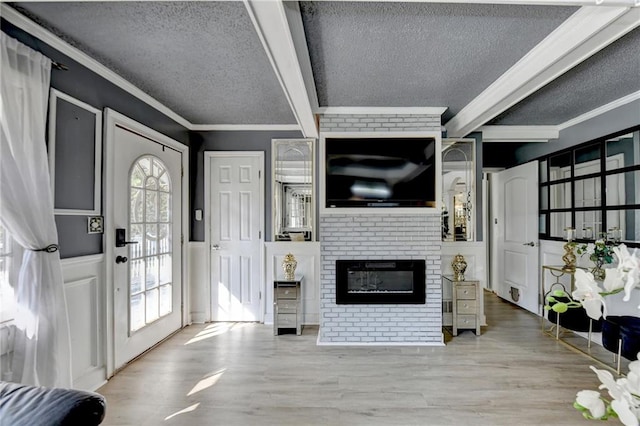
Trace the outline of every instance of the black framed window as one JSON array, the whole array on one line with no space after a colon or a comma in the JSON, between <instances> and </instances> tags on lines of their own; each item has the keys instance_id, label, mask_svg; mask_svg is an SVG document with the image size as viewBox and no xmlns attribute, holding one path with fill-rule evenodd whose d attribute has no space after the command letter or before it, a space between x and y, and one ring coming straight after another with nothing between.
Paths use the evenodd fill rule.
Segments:
<instances>
[{"instance_id":1,"label":"black framed window","mask_svg":"<svg viewBox=\"0 0 640 426\"><path fill-rule=\"evenodd\" d=\"M564 228L570 227L575 228L578 241L592 241L605 236L611 240L623 242L629 246L640 247L640 130L635 129L609 137L589 142L551 154L540 159L539 178L539 196L540 200L539 231L541 239L562 240Z\"/></svg>"}]
</instances>

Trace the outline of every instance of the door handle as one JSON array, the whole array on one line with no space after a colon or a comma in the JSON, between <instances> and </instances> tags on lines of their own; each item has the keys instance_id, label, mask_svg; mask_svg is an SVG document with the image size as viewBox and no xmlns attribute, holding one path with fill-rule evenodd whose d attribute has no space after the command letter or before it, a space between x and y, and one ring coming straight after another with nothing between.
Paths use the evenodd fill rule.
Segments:
<instances>
[{"instance_id":1,"label":"door handle","mask_svg":"<svg viewBox=\"0 0 640 426\"><path fill-rule=\"evenodd\" d=\"M214 251L220 250L220 246L217 244L211 246L211 250L216 250Z\"/></svg>"},{"instance_id":2,"label":"door handle","mask_svg":"<svg viewBox=\"0 0 640 426\"><path fill-rule=\"evenodd\" d=\"M139 242L137 241L126 241L126 229L122 228L117 228L115 231L116 247L124 247L129 244L136 244Z\"/></svg>"},{"instance_id":3,"label":"door handle","mask_svg":"<svg viewBox=\"0 0 640 426\"><path fill-rule=\"evenodd\" d=\"M523 243L524 246L529 246L534 247L535 245L536 244L532 241L528 243Z\"/></svg>"},{"instance_id":4,"label":"door handle","mask_svg":"<svg viewBox=\"0 0 640 426\"><path fill-rule=\"evenodd\" d=\"M124 256L117 256L115 260L115 261L117 264L126 263L128 260L128 258Z\"/></svg>"}]
</instances>

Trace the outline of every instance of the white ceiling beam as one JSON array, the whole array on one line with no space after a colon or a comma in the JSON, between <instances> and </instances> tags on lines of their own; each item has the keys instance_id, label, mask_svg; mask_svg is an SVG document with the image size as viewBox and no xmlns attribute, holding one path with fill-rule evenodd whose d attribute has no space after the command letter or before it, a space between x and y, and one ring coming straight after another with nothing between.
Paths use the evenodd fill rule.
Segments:
<instances>
[{"instance_id":1,"label":"white ceiling beam","mask_svg":"<svg viewBox=\"0 0 640 426\"><path fill-rule=\"evenodd\" d=\"M277 78L304 137L317 138L318 132L311 102L305 83L304 75L299 61L295 43L292 35L283 1L244 0L244 4Z\"/></svg>"},{"instance_id":2,"label":"white ceiling beam","mask_svg":"<svg viewBox=\"0 0 640 426\"><path fill-rule=\"evenodd\" d=\"M482 132L482 138L483 142L547 142L551 139L557 139L560 135L557 126L536 125L528 126L506 126L498 125L496 126L482 126L477 130Z\"/></svg>"},{"instance_id":3,"label":"white ceiling beam","mask_svg":"<svg viewBox=\"0 0 640 426\"><path fill-rule=\"evenodd\" d=\"M584 6L571 16L465 107L445 125L449 137L463 137L489 121L518 102L640 25L640 9L635 8Z\"/></svg>"},{"instance_id":4,"label":"white ceiling beam","mask_svg":"<svg viewBox=\"0 0 640 426\"><path fill-rule=\"evenodd\" d=\"M393 3L397 2L412 3L453 3L476 4L492 4L515 5L532 5L555 6L596 6L605 7L609 6L628 7L640 7L640 0L313 0L316 1L346 2L368 2ZM51 1L68 1L66 0L48 0Z\"/></svg>"},{"instance_id":5,"label":"white ceiling beam","mask_svg":"<svg viewBox=\"0 0 640 426\"><path fill-rule=\"evenodd\" d=\"M447 107L320 107L315 110L320 114L392 114L415 115L442 115L447 109Z\"/></svg>"}]
</instances>

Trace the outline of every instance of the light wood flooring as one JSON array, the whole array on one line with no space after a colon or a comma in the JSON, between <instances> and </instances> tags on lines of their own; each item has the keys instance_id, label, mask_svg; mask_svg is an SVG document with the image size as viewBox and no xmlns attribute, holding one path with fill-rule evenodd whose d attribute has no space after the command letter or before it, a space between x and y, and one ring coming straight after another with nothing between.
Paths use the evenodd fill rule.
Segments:
<instances>
[{"instance_id":1,"label":"light wood flooring","mask_svg":"<svg viewBox=\"0 0 640 426\"><path fill-rule=\"evenodd\" d=\"M488 324L479 338L471 331L464 331L456 337L446 334L447 345L442 347L384 347L316 346L317 327L305 327L302 336L286 335L274 336L270 325L214 323L188 327L129 365L98 390L107 400L107 414L104 425L540 425L570 425L589 424L572 406L577 390L597 388L598 380L588 367L595 363L587 357L541 332L539 318L504 301L489 293L485 293L485 309Z\"/></svg>"}]
</instances>

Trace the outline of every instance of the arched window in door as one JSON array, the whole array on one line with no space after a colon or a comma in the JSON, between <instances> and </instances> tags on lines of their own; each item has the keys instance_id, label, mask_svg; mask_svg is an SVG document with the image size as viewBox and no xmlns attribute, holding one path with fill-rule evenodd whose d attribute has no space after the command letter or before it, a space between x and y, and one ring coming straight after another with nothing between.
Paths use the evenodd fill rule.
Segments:
<instances>
[{"instance_id":1,"label":"arched window in door","mask_svg":"<svg viewBox=\"0 0 640 426\"><path fill-rule=\"evenodd\" d=\"M155 156L145 154L132 165L129 178L130 189L129 236L138 243L130 245L129 289L130 333L138 330L173 311L172 300L172 241L171 205L172 189L169 174L163 162Z\"/></svg>"}]
</instances>

